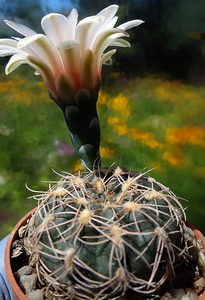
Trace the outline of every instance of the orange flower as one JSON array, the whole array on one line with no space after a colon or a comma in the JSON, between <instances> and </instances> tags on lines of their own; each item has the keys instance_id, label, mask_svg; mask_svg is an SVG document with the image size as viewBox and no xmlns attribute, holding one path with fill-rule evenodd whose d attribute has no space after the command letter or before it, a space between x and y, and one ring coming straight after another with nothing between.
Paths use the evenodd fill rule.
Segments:
<instances>
[{"instance_id":1,"label":"orange flower","mask_svg":"<svg viewBox=\"0 0 205 300\"><path fill-rule=\"evenodd\" d=\"M187 166L188 162L183 156L181 153L179 153L173 152L168 151L164 152L164 153L162 157L163 160L167 162L172 166L176 168L182 168Z\"/></svg>"},{"instance_id":2,"label":"orange flower","mask_svg":"<svg viewBox=\"0 0 205 300\"><path fill-rule=\"evenodd\" d=\"M182 146L187 144L192 145L196 145L203 148L205 147L205 130L199 126L194 126L186 125L186 126L179 128L168 128L166 134L166 139L169 143L174 144L178 144L176 145Z\"/></svg>"}]
</instances>

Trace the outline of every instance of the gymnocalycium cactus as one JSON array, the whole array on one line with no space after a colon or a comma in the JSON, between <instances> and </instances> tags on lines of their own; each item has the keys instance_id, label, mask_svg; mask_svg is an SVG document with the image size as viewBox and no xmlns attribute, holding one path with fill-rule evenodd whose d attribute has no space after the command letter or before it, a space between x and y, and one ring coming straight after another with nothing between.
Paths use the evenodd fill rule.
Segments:
<instances>
[{"instance_id":1,"label":"gymnocalycium cactus","mask_svg":"<svg viewBox=\"0 0 205 300\"><path fill-rule=\"evenodd\" d=\"M141 24L140 20L131 21L115 28L117 5L111 5L95 16L85 18L77 24L77 11L73 9L67 18L59 14L49 14L42 19L42 27L46 35L37 33L25 26L13 22L5 21L8 25L26 37L0 40L0 56L13 55L6 68L7 74L26 62L41 75L51 97L62 110L69 129L74 147L82 161L84 169L75 174L65 173L60 180L46 192L37 193L34 197L39 203L38 207L29 222L24 239L24 246L29 256L29 266L34 266L38 276L39 284L43 287L45 299L123 299L127 297L134 299L143 295L160 295L165 283L169 283L171 287L175 287L174 282L177 277L177 269L184 278L188 287L193 279L193 274L186 274L188 261L195 260L195 254L189 240L189 236L184 221L185 217L183 209L176 196L168 189L145 173L129 171L121 167L113 167L101 168L99 151L100 139L100 129L96 107L100 82L102 64L110 63L115 50L104 52L108 46L129 46L128 42L121 38L129 36L125 30Z\"/></svg>"},{"instance_id":2,"label":"gymnocalycium cactus","mask_svg":"<svg viewBox=\"0 0 205 300\"><path fill-rule=\"evenodd\" d=\"M62 176L61 180L46 193L34 196L39 202L39 206L31 219L28 229L28 237L24 239L24 244L31 257L30 264L36 264L39 279L45 286L52 287L51 292L47 291L47 297L66 295L65 299L118 299L123 296L136 297L142 294L153 294L159 292L165 282L174 278L175 274L175 268L184 266L191 258L188 241L183 239L183 235L186 229L182 220L183 210L175 195L167 188L145 174L134 172L118 167L102 168L92 171L79 171L77 175L69 174Z\"/></svg>"}]
</instances>

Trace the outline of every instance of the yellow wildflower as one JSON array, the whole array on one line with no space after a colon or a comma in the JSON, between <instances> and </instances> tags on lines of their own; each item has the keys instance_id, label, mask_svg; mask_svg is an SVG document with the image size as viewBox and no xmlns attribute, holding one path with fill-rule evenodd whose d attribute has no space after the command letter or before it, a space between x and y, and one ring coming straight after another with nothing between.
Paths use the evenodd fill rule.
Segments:
<instances>
[{"instance_id":1,"label":"yellow wildflower","mask_svg":"<svg viewBox=\"0 0 205 300\"><path fill-rule=\"evenodd\" d=\"M99 105L103 105L107 104L107 102L109 98L109 96L103 91L101 89L98 95L98 99L97 103L98 107Z\"/></svg>"},{"instance_id":2,"label":"yellow wildflower","mask_svg":"<svg viewBox=\"0 0 205 300\"><path fill-rule=\"evenodd\" d=\"M121 93L116 96L116 97L111 100L111 107L122 115L124 120L127 119L130 114L131 110L130 103L129 99L124 95Z\"/></svg>"},{"instance_id":3,"label":"yellow wildflower","mask_svg":"<svg viewBox=\"0 0 205 300\"><path fill-rule=\"evenodd\" d=\"M110 117L107 119L108 125L112 126L114 130L119 134L117 135L124 135L128 134L128 130L129 130L124 122L124 124L123 124L121 119L120 119L116 117Z\"/></svg>"},{"instance_id":4,"label":"yellow wildflower","mask_svg":"<svg viewBox=\"0 0 205 300\"><path fill-rule=\"evenodd\" d=\"M114 157L115 153L116 152L108 147L101 147L100 149L100 153L102 158L110 158Z\"/></svg>"},{"instance_id":5,"label":"yellow wildflower","mask_svg":"<svg viewBox=\"0 0 205 300\"><path fill-rule=\"evenodd\" d=\"M177 104L178 105L183 102L184 106L184 102L193 103L196 105L203 106L204 108L204 98L199 95L198 91L194 90L192 86L186 85L178 81L167 81L159 80L159 84L155 87L155 94L158 101L170 101Z\"/></svg>"},{"instance_id":6,"label":"yellow wildflower","mask_svg":"<svg viewBox=\"0 0 205 300\"><path fill-rule=\"evenodd\" d=\"M74 171L79 171L77 170L83 169L82 164L80 160L77 160L74 166Z\"/></svg>"}]
</instances>

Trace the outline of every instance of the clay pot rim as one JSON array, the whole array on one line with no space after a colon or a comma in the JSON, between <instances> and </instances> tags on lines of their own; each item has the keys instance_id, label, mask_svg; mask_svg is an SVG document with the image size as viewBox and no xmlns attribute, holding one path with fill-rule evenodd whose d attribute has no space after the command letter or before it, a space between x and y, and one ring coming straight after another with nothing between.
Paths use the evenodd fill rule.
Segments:
<instances>
[{"instance_id":1,"label":"clay pot rim","mask_svg":"<svg viewBox=\"0 0 205 300\"><path fill-rule=\"evenodd\" d=\"M11 248L11 246L13 242L16 238L18 233L18 229L22 226L24 226L29 218L35 211L38 208L36 207L30 211L16 224L14 228L10 234L6 245L5 252L5 264L6 274L14 295L14 300L29 300L27 297L20 288L16 281L12 271L10 260ZM196 239L201 241L204 248L205 248L205 238L204 236L190 221L186 220L186 225L192 229L196 236ZM205 300L205 290L202 295L199 298L199 300Z\"/></svg>"},{"instance_id":2,"label":"clay pot rim","mask_svg":"<svg viewBox=\"0 0 205 300\"><path fill-rule=\"evenodd\" d=\"M16 281L12 271L10 258L11 254L11 247L13 242L16 238L18 234L18 231L20 227L25 225L30 216L33 214L36 209L37 208L35 208L30 211L23 217L20 220L15 226L9 236L5 249L5 255L4 257L5 267L7 278L12 289L14 300L29 300L28 298L23 292L20 288Z\"/></svg>"}]
</instances>

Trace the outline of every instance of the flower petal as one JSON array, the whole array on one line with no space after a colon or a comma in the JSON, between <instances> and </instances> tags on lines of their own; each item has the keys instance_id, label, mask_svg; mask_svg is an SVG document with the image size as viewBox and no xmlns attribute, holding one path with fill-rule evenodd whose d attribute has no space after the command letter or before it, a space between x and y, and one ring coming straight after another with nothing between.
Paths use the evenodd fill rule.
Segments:
<instances>
[{"instance_id":1,"label":"flower petal","mask_svg":"<svg viewBox=\"0 0 205 300\"><path fill-rule=\"evenodd\" d=\"M94 63L95 57L93 53L90 49L88 49L84 51L81 56L80 67L80 76L81 88L91 90L92 88L94 76Z\"/></svg>"},{"instance_id":2,"label":"flower petal","mask_svg":"<svg viewBox=\"0 0 205 300\"><path fill-rule=\"evenodd\" d=\"M25 55L20 54L16 54L12 56L6 66L5 72L6 74L7 75L18 68L19 66L23 64L27 64L27 60Z\"/></svg>"},{"instance_id":3,"label":"flower petal","mask_svg":"<svg viewBox=\"0 0 205 300\"><path fill-rule=\"evenodd\" d=\"M70 105L73 103L74 99L74 95L76 91L75 81L71 75L69 74L64 73L60 73L55 79L55 86L58 94L58 98L60 101L61 102L63 100L65 107L66 105Z\"/></svg>"},{"instance_id":4,"label":"flower petal","mask_svg":"<svg viewBox=\"0 0 205 300\"><path fill-rule=\"evenodd\" d=\"M92 49L96 56L96 61L99 62L101 58L102 54L107 47L116 39L122 36L130 36L126 32L118 28L112 28L104 31L98 36L93 46L93 49ZM99 68L99 65L98 66Z\"/></svg>"},{"instance_id":5,"label":"flower petal","mask_svg":"<svg viewBox=\"0 0 205 300\"><path fill-rule=\"evenodd\" d=\"M103 26L104 28L110 23L111 26L112 22L114 23L112 27L114 27L115 24L117 20L117 17L114 18L114 21L112 21L113 18L117 12L119 8L119 6L117 5L111 5L107 7L99 12L97 15L101 15L105 17L105 19L103 23ZM110 27L112 26L108 27L108 28L112 28Z\"/></svg>"},{"instance_id":6,"label":"flower petal","mask_svg":"<svg viewBox=\"0 0 205 300\"><path fill-rule=\"evenodd\" d=\"M62 70L62 66L58 51L48 37L42 34L35 34L35 35L25 38L20 41L19 42L17 46L20 49L27 46L31 46L29 47L34 50L40 55L42 59L49 67L52 71L54 76L57 76Z\"/></svg>"},{"instance_id":7,"label":"flower petal","mask_svg":"<svg viewBox=\"0 0 205 300\"><path fill-rule=\"evenodd\" d=\"M118 28L126 31L127 30L140 25L141 24L145 22L141 20L131 20L133 21L129 21L125 23L124 23L117 27Z\"/></svg>"},{"instance_id":8,"label":"flower petal","mask_svg":"<svg viewBox=\"0 0 205 300\"><path fill-rule=\"evenodd\" d=\"M114 26L117 20L117 16L113 19L112 19L116 13L119 7L118 5L110 5L110 6L106 8L99 12L96 16L92 16L84 19L80 21L76 29L76 39L80 42L81 46L82 52L86 49L92 49L92 46L95 40L100 33L108 26L108 28L113 27L115 27Z\"/></svg>"},{"instance_id":9,"label":"flower petal","mask_svg":"<svg viewBox=\"0 0 205 300\"><path fill-rule=\"evenodd\" d=\"M106 26L104 29L113 28L115 25L118 19L118 18L116 15Z\"/></svg>"},{"instance_id":10,"label":"flower petal","mask_svg":"<svg viewBox=\"0 0 205 300\"><path fill-rule=\"evenodd\" d=\"M109 46L120 47L131 47L131 46L129 42L123 39L119 39L121 38L117 39L116 39L112 42L111 42Z\"/></svg>"},{"instance_id":11,"label":"flower petal","mask_svg":"<svg viewBox=\"0 0 205 300\"><path fill-rule=\"evenodd\" d=\"M62 62L64 68L64 72L68 73L72 75L76 82L76 86L79 87L80 83L79 73L80 63L80 46L78 42L74 40L70 40L65 42L64 42L57 45L57 48L61 56Z\"/></svg>"},{"instance_id":12,"label":"flower petal","mask_svg":"<svg viewBox=\"0 0 205 300\"><path fill-rule=\"evenodd\" d=\"M104 17L102 16L93 16L85 18L78 23L76 30L76 35L75 39L80 43L81 50L81 54L85 49L91 49L93 43L94 37L96 34L96 30L97 24L101 23L104 21Z\"/></svg>"},{"instance_id":13,"label":"flower petal","mask_svg":"<svg viewBox=\"0 0 205 300\"><path fill-rule=\"evenodd\" d=\"M55 13L52 13L45 16L44 16L41 22L42 29L43 29L45 33L51 41L55 44L57 44L69 39L68 33L69 29L69 24L68 20L64 15Z\"/></svg>"},{"instance_id":14,"label":"flower petal","mask_svg":"<svg viewBox=\"0 0 205 300\"><path fill-rule=\"evenodd\" d=\"M40 59L36 57L30 56L30 54L27 58L27 63L37 71L39 72L42 77L43 80L47 88L49 88L54 92L56 92L54 84L54 77L50 68Z\"/></svg>"},{"instance_id":15,"label":"flower petal","mask_svg":"<svg viewBox=\"0 0 205 300\"><path fill-rule=\"evenodd\" d=\"M68 26L69 30L67 40L69 39L73 40L75 39L76 25L77 27L78 17L78 11L76 9L72 9L70 13L67 18L68 20Z\"/></svg>"},{"instance_id":16,"label":"flower petal","mask_svg":"<svg viewBox=\"0 0 205 300\"><path fill-rule=\"evenodd\" d=\"M17 44L18 42L14 40L10 39L0 39L0 57L12 55L18 53L23 53L23 51L18 49L17 48Z\"/></svg>"},{"instance_id":17,"label":"flower petal","mask_svg":"<svg viewBox=\"0 0 205 300\"><path fill-rule=\"evenodd\" d=\"M17 48L18 44L18 42L22 40L23 39L0 39L0 56L6 56L13 55L18 53L26 55L30 55L39 56L38 53L31 48L29 47L24 47L24 50L19 49Z\"/></svg>"},{"instance_id":18,"label":"flower petal","mask_svg":"<svg viewBox=\"0 0 205 300\"><path fill-rule=\"evenodd\" d=\"M113 49L109 51L102 56L101 61L101 65L105 64L110 65L112 62L112 58L111 60L112 55L116 53L116 49Z\"/></svg>"},{"instance_id":19,"label":"flower petal","mask_svg":"<svg viewBox=\"0 0 205 300\"><path fill-rule=\"evenodd\" d=\"M27 36L25 37L32 35L36 34L37 33L28 27L22 24L6 20L5 19L5 23L10 27L24 36Z\"/></svg>"}]
</instances>

